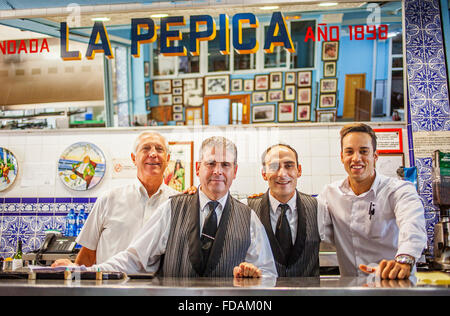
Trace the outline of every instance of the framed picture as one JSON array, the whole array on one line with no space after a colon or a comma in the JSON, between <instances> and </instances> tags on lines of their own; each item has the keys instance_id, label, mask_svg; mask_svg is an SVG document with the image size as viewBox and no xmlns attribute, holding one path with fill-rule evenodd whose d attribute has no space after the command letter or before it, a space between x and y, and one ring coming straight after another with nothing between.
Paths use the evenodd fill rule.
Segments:
<instances>
[{"instance_id":1,"label":"framed picture","mask_svg":"<svg viewBox=\"0 0 450 316\"><path fill-rule=\"evenodd\" d=\"M151 100L150 99L146 99L146 111L149 112L151 111L151 105L150 107L151 101L150 103Z\"/></svg>"},{"instance_id":2,"label":"framed picture","mask_svg":"<svg viewBox=\"0 0 450 316\"><path fill-rule=\"evenodd\" d=\"M153 93L156 94L164 94L171 93L172 91L172 87L171 80L169 79L167 80L154 80L153 83Z\"/></svg>"},{"instance_id":3,"label":"framed picture","mask_svg":"<svg viewBox=\"0 0 450 316\"><path fill-rule=\"evenodd\" d=\"M297 120L300 121L310 121L311 115L311 106L309 105L298 105L297 108Z\"/></svg>"},{"instance_id":4,"label":"framed picture","mask_svg":"<svg viewBox=\"0 0 450 316\"><path fill-rule=\"evenodd\" d=\"M186 114L185 117L186 125L202 125L203 123L203 107L190 107L185 109Z\"/></svg>"},{"instance_id":5,"label":"framed picture","mask_svg":"<svg viewBox=\"0 0 450 316\"><path fill-rule=\"evenodd\" d=\"M19 167L19 163L15 155L11 151L4 147L0 146L0 164L1 168L0 181L0 191L3 191L7 189L12 186L18 176ZM65 164L66 175L66 176L70 177L74 172L68 170L72 168L73 161L67 161ZM74 179L68 179L62 178L66 183L70 182ZM84 157L81 157L82 161ZM77 180L81 181L80 179Z\"/></svg>"},{"instance_id":6,"label":"framed picture","mask_svg":"<svg viewBox=\"0 0 450 316\"><path fill-rule=\"evenodd\" d=\"M273 122L275 119L275 104L267 104L265 105L256 105L252 107L252 121L253 123L266 122Z\"/></svg>"},{"instance_id":7,"label":"framed picture","mask_svg":"<svg viewBox=\"0 0 450 316\"><path fill-rule=\"evenodd\" d=\"M336 94L321 94L319 98L319 108L332 108L336 107Z\"/></svg>"},{"instance_id":8,"label":"framed picture","mask_svg":"<svg viewBox=\"0 0 450 316\"><path fill-rule=\"evenodd\" d=\"M373 129L377 137L377 153L403 153L403 143L402 128L393 128L389 129Z\"/></svg>"},{"instance_id":9,"label":"framed picture","mask_svg":"<svg viewBox=\"0 0 450 316\"><path fill-rule=\"evenodd\" d=\"M276 102L283 101L283 90L275 90L273 91L269 91L268 94L268 102Z\"/></svg>"},{"instance_id":10,"label":"framed picture","mask_svg":"<svg viewBox=\"0 0 450 316\"><path fill-rule=\"evenodd\" d=\"M173 88L172 94L175 95L182 95L183 93L183 88L181 87L177 87Z\"/></svg>"},{"instance_id":11,"label":"framed picture","mask_svg":"<svg viewBox=\"0 0 450 316\"><path fill-rule=\"evenodd\" d=\"M242 91L243 87L243 79L232 79L231 82L231 91L235 92L238 91Z\"/></svg>"},{"instance_id":12,"label":"framed picture","mask_svg":"<svg viewBox=\"0 0 450 316\"><path fill-rule=\"evenodd\" d=\"M270 73L270 89L281 89L282 87L282 72L273 72L275 73Z\"/></svg>"},{"instance_id":13,"label":"framed picture","mask_svg":"<svg viewBox=\"0 0 450 316\"><path fill-rule=\"evenodd\" d=\"M335 41L331 41L333 42L323 42L322 45L322 60L325 61L334 61L338 59L339 46L339 42Z\"/></svg>"},{"instance_id":14,"label":"framed picture","mask_svg":"<svg viewBox=\"0 0 450 316\"><path fill-rule=\"evenodd\" d=\"M286 102L287 101L291 101L295 100L296 95L295 90L296 92L296 88L295 85L285 85L285 89L284 94Z\"/></svg>"},{"instance_id":15,"label":"framed picture","mask_svg":"<svg viewBox=\"0 0 450 316\"><path fill-rule=\"evenodd\" d=\"M172 95L173 94L160 94L158 97L159 102L159 106L168 106L173 104Z\"/></svg>"},{"instance_id":16,"label":"framed picture","mask_svg":"<svg viewBox=\"0 0 450 316\"><path fill-rule=\"evenodd\" d=\"M336 77L337 72L336 71L336 62L334 61L327 61L329 62L324 62L323 71L324 77Z\"/></svg>"},{"instance_id":17,"label":"framed picture","mask_svg":"<svg viewBox=\"0 0 450 316\"><path fill-rule=\"evenodd\" d=\"M244 82L244 91L249 92L253 91L254 89L254 79L245 79Z\"/></svg>"},{"instance_id":18,"label":"framed picture","mask_svg":"<svg viewBox=\"0 0 450 316\"><path fill-rule=\"evenodd\" d=\"M312 71L302 71L298 72L298 87L310 87L312 83Z\"/></svg>"},{"instance_id":19,"label":"framed picture","mask_svg":"<svg viewBox=\"0 0 450 316\"><path fill-rule=\"evenodd\" d=\"M183 80L181 79L173 79L172 82L172 87L182 87L183 85Z\"/></svg>"},{"instance_id":20,"label":"framed picture","mask_svg":"<svg viewBox=\"0 0 450 316\"><path fill-rule=\"evenodd\" d=\"M147 61L145 61L144 64L144 77L148 78L150 75L150 63Z\"/></svg>"},{"instance_id":21,"label":"framed picture","mask_svg":"<svg viewBox=\"0 0 450 316\"><path fill-rule=\"evenodd\" d=\"M337 121L336 120L336 110L316 110L316 121L319 122L323 122L328 123Z\"/></svg>"},{"instance_id":22,"label":"framed picture","mask_svg":"<svg viewBox=\"0 0 450 316\"><path fill-rule=\"evenodd\" d=\"M184 106L188 107L193 106L191 107L203 106L203 78L190 78L188 79L183 79L183 102Z\"/></svg>"},{"instance_id":23,"label":"framed picture","mask_svg":"<svg viewBox=\"0 0 450 316\"><path fill-rule=\"evenodd\" d=\"M378 155L378 159L376 163L376 171L386 176L398 178L397 171L400 167L405 167L405 162L404 153L381 153Z\"/></svg>"},{"instance_id":24,"label":"framed picture","mask_svg":"<svg viewBox=\"0 0 450 316\"><path fill-rule=\"evenodd\" d=\"M267 101L267 92L263 91L261 92L253 92L252 95L252 103L256 104L261 103L266 103Z\"/></svg>"},{"instance_id":25,"label":"framed picture","mask_svg":"<svg viewBox=\"0 0 450 316\"><path fill-rule=\"evenodd\" d=\"M297 103L300 104L311 104L311 88L299 88L298 90L297 99Z\"/></svg>"},{"instance_id":26,"label":"framed picture","mask_svg":"<svg viewBox=\"0 0 450 316\"><path fill-rule=\"evenodd\" d=\"M295 84L296 82L296 73L294 72L286 72L285 75L285 85L291 84Z\"/></svg>"},{"instance_id":27,"label":"framed picture","mask_svg":"<svg viewBox=\"0 0 450 316\"><path fill-rule=\"evenodd\" d=\"M335 93L337 90L337 78L332 78L334 79L321 79L320 82L320 92L323 93Z\"/></svg>"},{"instance_id":28,"label":"framed picture","mask_svg":"<svg viewBox=\"0 0 450 316\"><path fill-rule=\"evenodd\" d=\"M182 112L177 112L173 113L173 121L184 121L183 114Z\"/></svg>"},{"instance_id":29,"label":"framed picture","mask_svg":"<svg viewBox=\"0 0 450 316\"><path fill-rule=\"evenodd\" d=\"M264 90L268 90L269 88L269 75L255 75L255 77L254 82L255 80L254 86L254 90L259 91Z\"/></svg>"},{"instance_id":30,"label":"framed picture","mask_svg":"<svg viewBox=\"0 0 450 316\"><path fill-rule=\"evenodd\" d=\"M176 96L173 96L173 104L183 104L183 96L178 95L174 95Z\"/></svg>"},{"instance_id":31,"label":"framed picture","mask_svg":"<svg viewBox=\"0 0 450 316\"><path fill-rule=\"evenodd\" d=\"M150 82L145 82L145 97L149 97L150 95Z\"/></svg>"},{"instance_id":32,"label":"framed picture","mask_svg":"<svg viewBox=\"0 0 450 316\"><path fill-rule=\"evenodd\" d=\"M216 76L209 76L205 77L205 95L222 95L229 94L230 90L229 83L229 75L218 75Z\"/></svg>"},{"instance_id":33,"label":"framed picture","mask_svg":"<svg viewBox=\"0 0 450 316\"><path fill-rule=\"evenodd\" d=\"M294 120L294 111L295 113L294 106L294 102L280 102L278 105L278 122L293 122Z\"/></svg>"},{"instance_id":34,"label":"framed picture","mask_svg":"<svg viewBox=\"0 0 450 316\"><path fill-rule=\"evenodd\" d=\"M175 105L172 106L174 114L176 111L176 113L183 112L183 106L179 104Z\"/></svg>"},{"instance_id":35,"label":"framed picture","mask_svg":"<svg viewBox=\"0 0 450 316\"><path fill-rule=\"evenodd\" d=\"M193 142L169 142L170 154L170 160L166 169L163 176L165 184L174 189L181 192L193 185L194 164L193 159Z\"/></svg>"}]
</instances>

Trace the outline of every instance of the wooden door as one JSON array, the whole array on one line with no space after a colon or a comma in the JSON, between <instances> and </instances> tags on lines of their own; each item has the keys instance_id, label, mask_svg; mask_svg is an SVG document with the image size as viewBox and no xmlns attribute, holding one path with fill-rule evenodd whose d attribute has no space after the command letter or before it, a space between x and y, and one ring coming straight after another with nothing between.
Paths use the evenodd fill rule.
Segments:
<instances>
[{"instance_id":1,"label":"wooden door","mask_svg":"<svg viewBox=\"0 0 450 316\"><path fill-rule=\"evenodd\" d=\"M229 116L228 120L228 124L250 124L250 97L249 93L244 95L219 96L204 97L205 115L205 125L209 125L209 100L226 99L230 100ZM242 103L242 119L238 122L233 122L232 118L236 115L233 115L233 103Z\"/></svg>"},{"instance_id":2,"label":"wooden door","mask_svg":"<svg viewBox=\"0 0 450 316\"><path fill-rule=\"evenodd\" d=\"M344 105L343 114L343 118L349 118L353 119L355 115L356 91L358 88L365 89L366 74L346 74L345 84Z\"/></svg>"}]
</instances>

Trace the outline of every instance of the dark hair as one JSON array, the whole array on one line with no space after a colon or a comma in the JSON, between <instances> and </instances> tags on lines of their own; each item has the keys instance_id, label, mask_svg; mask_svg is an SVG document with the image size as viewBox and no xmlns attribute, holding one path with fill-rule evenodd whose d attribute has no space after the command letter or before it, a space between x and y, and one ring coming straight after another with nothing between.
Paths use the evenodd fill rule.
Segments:
<instances>
[{"instance_id":1,"label":"dark hair","mask_svg":"<svg viewBox=\"0 0 450 316\"><path fill-rule=\"evenodd\" d=\"M374 152L376 151L377 147L377 137L375 133L371 127L370 126L363 123L352 123L346 125L342 128L340 132L341 150L343 150L343 138L350 133L354 132L358 132L367 133L371 138Z\"/></svg>"},{"instance_id":2,"label":"dark hair","mask_svg":"<svg viewBox=\"0 0 450 316\"><path fill-rule=\"evenodd\" d=\"M289 149L293 152L294 152L296 159L296 163L298 166L298 155L295 149L289 145L281 143L279 143L274 145L273 145L267 148L263 153L261 157L263 167L265 167L265 160L266 156L273 148L278 147L280 146L285 147Z\"/></svg>"}]
</instances>

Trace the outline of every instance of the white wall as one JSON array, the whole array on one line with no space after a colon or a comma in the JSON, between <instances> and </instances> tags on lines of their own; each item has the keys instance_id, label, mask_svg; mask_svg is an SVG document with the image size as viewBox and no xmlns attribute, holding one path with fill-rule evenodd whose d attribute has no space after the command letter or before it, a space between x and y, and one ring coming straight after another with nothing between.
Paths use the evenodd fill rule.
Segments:
<instances>
[{"instance_id":1,"label":"white wall","mask_svg":"<svg viewBox=\"0 0 450 316\"><path fill-rule=\"evenodd\" d=\"M129 158L134 138L143 131L151 128L126 129L83 129L40 131L0 131L0 146L5 147L12 151L19 161L19 174L14 184L6 190L0 193L0 197L96 197L103 191L113 187L122 185L130 180L112 179L112 158ZM238 175L231 188L232 194L246 195L266 191L267 187L261 176L260 155L267 147L278 142L286 143L294 147L298 152L303 173L298 183L298 190L310 194L319 194L325 184L345 177L345 173L339 158L340 149L339 132L343 124L315 124L251 125L240 127L164 127L154 128L170 141L194 141L194 160L197 160L199 147L204 138L216 135L224 136L235 142L238 148ZM88 191L72 191L63 184L57 176L57 162L62 152L70 145L80 141L89 141L101 148L107 160L107 169L104 179L95 187ZM404 124L371 124L373 128L403 128L403 138L406 166L409 166L406 128ZM39 179L38 184L30 182L30 174L36 174ZM198 185L198 180L194 174L194 184Z\"/></svg>"}]
</instances>

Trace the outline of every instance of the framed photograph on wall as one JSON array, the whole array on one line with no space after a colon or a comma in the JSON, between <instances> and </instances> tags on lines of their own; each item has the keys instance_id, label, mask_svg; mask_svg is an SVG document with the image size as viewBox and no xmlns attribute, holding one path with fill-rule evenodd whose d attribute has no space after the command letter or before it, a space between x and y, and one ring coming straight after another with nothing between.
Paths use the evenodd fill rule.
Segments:
<instances>
[{"instance_id":1,"label":"framed photograph on wall","mask_svg":"<svg viewBox=\"0 0 450 316\"><path fill-rule=\"evenodd\" d=\"M282 87L282 72L272 72L274 73L270 73L270 89L281 89Z\"/></svg>"},{"instance_id":2,"label":"framed photograph on wall","mask_svg":"<svg viewBox=\"0 0 450 316\"><path fill-rule=\"evenodd\" d=\"M148 61L144 61L144 77L148 78L149 76L150 78L150 63Z\"/></svg>"},{"instance_id":3,"label":"framed photograph on wall","mask_svg":"<svg viewBox=\"0 0 450 316\"><path fill-rule=\"evenodd\" d=\"M300 104L311 104L311 88L299 88L298 90L297 99L297 103Z\"/></svg>"},{"instance_id":4,"label":"framed photograph on wall","mask_svg":"<svg viewBox=\"0 0 450 316\"><path fill-rule=\"evenodd\" d=\"M300 121L310 121L311 117L311 106L309 105L298 105L297 108L297 120Z\"/></svg>"},{"instance_id":5,"label":"framed photograph on wall","mask_svg":"<svg viewBox=\"0 0 450 316\"><path fill-rule=\"evenodd\" d=\"M225 95L230 93L229 75L218 75L216 76L209 76L205 77L205 95Z\"/></svg>"},{"instance_id":6,"label":"framed photograph on wall","mask_svg":"<svg viewBox=\"0 0 450 316\"><path fill-rule=\"evenodd\" d=\"M404 153L379 153L377 162L376 163L376 171L386 176L398 178L397 171L400 167L405 167L405 162Z\"/></svg>"},{"instance_id":7,"label":"framed photograph on wall","mask_svg":"<svg viewBox=\"0 0 450 316\"><path fill-rule=\"evenodd\" d=\"M150 100L151 101L150 99L146 99L146 111L149 112L151 111L151 104Z\"/></svg>"},{"instance_id":8,"label":"framed photograph on wall","mask_svg":"<svg viewBox=\"0 0 450 316\"><path fill-rule=\"evenodd\" d=\"M283 90L276 90L272 91L268 91L268 102L278 102L283 101Z\"/></svg>"},{"instance_id":9,"label":"framed photograph on wall","mask_svg":"<svg viewBox=\"0 0 450 316\"><path fill-rule=\"evenodd\" d=\"M182 87L183 85L183 79L173 79L172 82L172 87Z\"/></svg>"},{"instance_id":10,"label":"framed photograph on wall","mask_svg":"<svg viewBox=\"0 0 450 316\"><path fill-rule=\"evenodd\" d=\"M337 78L328 79L320 79L320 93L336 93L337 91Z\"/></svg>"},{"instance_id":11,"label":"framed photograph on wall","mask_svg":"<svg viewBox=\"0 0 450 316\"><path fill-rule=\"evenodd\" d=\"M173 105L172 108L174 113L184 112L183 111L183 106L180 104L176 104L178 105Z\"/></svg>"},{"instance_id":12,"label":"framed photograph on wall","mask_svg":"<svg viewBox=\"0 0 450 316\"><path fill-rule=\"evenodd\" d=\"M336 77L337 72L336 69L336 62L334 61L327 61L329 62L324 62L323 71L324 77Z\"/></svg>"},{"instance_id":13,"label":"framed photograph on wall","mask_svg":"<svg viewBox=\"0 0 450 316\"><path fill-rule=\"evenodd\" d=\"M145 97L149 97L150 95L150 82L145 82Z\"/></svg>"},{"instance_id":14,"label":"framed photograph on wall","mask_svg":"<svg viewBox=\"0 0 450 316\"><path fill-rule=\"evenodd\" d=\"M174 89L173 87L172 94L175 95L182 95L183 93L183 88L181 87L175 87Z\"/></svg>"},{"instance_id":15,"label":"framed photograph on wall","mask_svg":"<svg viewBox=\"0 0 450 316\"><path fill-rule=\"evenodd\" d=\"M244 79L244 91L248 92L252 92L254 89L254 81L255 83L254 79Z\"/></svg>"},{"instance_id":16,"label":"framed photograph on wall","mask_svg":"<svg viewBox=\"0 0 450 316\"><path fill-rule=\"evenodd\" d=\"M172 91L172 84L170 79L166 80L154 80L153 83L153 93L156 94L164 94L171 93Z\"/></svg>"},{"instance_id":17,"label":"framed photograph on wall","mask_svg":"<svg viewBox=\"0 0 450 316\"><path fill-rule=\"evenodd\" d=\"M316 121L318 122L322 122L326 123L335 122L336 120L336 110L316 110Z\"/></svg>"},{"instance_id":18,"label":"framed photograph on wall","mask_svg":"<svg viewBox=\"0 0 450 316\"><path fill-rule=\"evenodd\" d=\"M403 153L403 143L402 128L392 128L388 129L373 129L377 137L377 153Z\"/></svg>"},{"instance_id":19,"label":"framed photograph on wall","mask_svg":"<svg viewBox=\"0 0 450 316\"><path fill-rule=\"evenodd\" d=\"M336 94L321 94L319 97L319 108L332 108L336 107Z\"/></svg>"},{"instance_id":20,"label":"framed photograph on wall","mask_svg":"<svg viewBox=\"0 0 450 316\"><path fill-rule=\"evenodd\" d=\"M164 183L170 187L180 192L182 192L193 185L194 164L193 157L193 142L169 142L170 154L170 160L166 169L163 175Z\"/></svg>"},{"instance_id":21,"label":"framed photograph on wall","mask_svg":"<svg viewBox=\"0 0 450 316\"><path fill-rule=\"evenodd\" d=\"M278 122L293 122L295 117L294 112L295 114L294 102L280 102L278 105Z\"/></svg>"},{"instance_id":22,"label":"framed photograph on wall","mask_svg":"<svg viewBox=\"0 0 450 316\"><path fill-rule=\"evenodd\" d=\"M172 95L173 94L161 94L158 96L159 106L168 106L173 104Z\"/></svg>"},{"instance_id":23,"label":"framed photograph on wall","mask_svg":"<svg viewBox=\"0 0 450 316\"><path fill-rule=\"evenodd\" d=\"M267 101L267 92L265 91L262 91L258 92L253 92L252 95L252 103L256 104L261 103L266 103Z\"/></svg>"},{"instance_id":24,"label":"framed photograph on wall","mask_svg":"<svg viewBox=\"0 0 450 316\"><path fill-rule=\"evenodd\" d=\"M231 91L235 92L242 91L243 87L243 80L241 79L232 79L231 82Z\"/></svg>"},{"instance_id":25,"label":"framed photograph on wall","mask_svg":"<svg viewBox=\"0 0 450 316\"><path fill-rule=\"evenodd\" d=\"M291 84L295 84L296 82L296 73L294 72L286 72L285 75L285 85Z\"/></svg>"},{"instance_id":26,"label":"framed photograph on wall","mask_svg":"<svg viewBox=\"0 0 450 316\"><path fill-rule=\"evenodd\" d=\"M184 121L183 113L181 112L177 112L173 113L173 121Z\"/></svg>"},{"instance_id":27,"label":"framed photograph on wall","mask_svg":"<svg viewBox=\"0 0 450 316\"><path fill-rule=\"evenodd\" d=\"M184 106L189 107L195 107L203 105L203 78L191 78L187 79L183 79L183 102Z\"/></svg>"},{"instance_id":28,"label":"framed photograph on wall","mask_svg":"<svg viewBox=\"0 0 450 316\"><path fill-rule=\"evenodd\" d=\"M266 104L264 105L258 105L252 106L252 122L254 123L267 122L273 122L275 119L275 104Z\"/></svg>"},{"instance_id":29,"label":"framed photograph on wall","mask_svg":"<svg viewBox=\"0 0 450 316\"><path fill-rule=\"evenodd\" d=\"M295 100L296 96L296 86L294 85L285 85L285 92L284 90L285 100L287 101L291 101Z\"/></svg>"},{"instance_id":30,"label":"framed photograph on wall","mask_svg":"<svg viewBox=\"0 0 450 316\"><path fill-rule=\"evenodd\" d=\"M322 45L322 60L325 61L333 61L338 59L339 47L339 42L335 41L330 41L332 42L323 42Z\"/></svg>"},{"instance_id":31,"label":"framed photograph on wall","mask_svg":"<svg viewBox=\"0 0 450 316\"><path fill-rule=\"evenodd\" d=\"M183 96L178 95L174 95L176 96L173 96L173 104L182 104L183 102Z\"/></svg>"},{"instance_id":32,"label":"framed photograph on wall","mask_svg":"<svg viewBox=\"0 0 450 316\"><path fill-rule=\"evenodd\" d=\"M298 77L297 84L298 82L298 87L310 87L312 83L312 71L301 71L299 72L298 73Z\"/></svg>"},{"instance_id":33,"label":"framed photograph on wall","mask_svg":"<svg viewBox=\"0 0 450 316\"><path fill-rule=\"evenodd\" d=\"M255 91L268 90L269 88L269 75L255 75L255 77L254 81L255 81L254 85L254 89Z\"/></svg>"}]
</instances>

